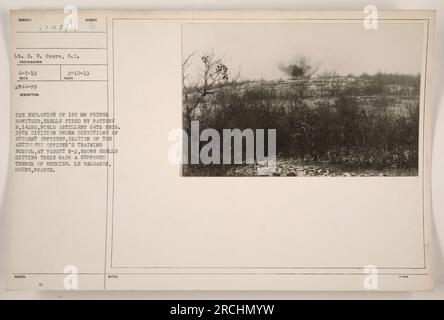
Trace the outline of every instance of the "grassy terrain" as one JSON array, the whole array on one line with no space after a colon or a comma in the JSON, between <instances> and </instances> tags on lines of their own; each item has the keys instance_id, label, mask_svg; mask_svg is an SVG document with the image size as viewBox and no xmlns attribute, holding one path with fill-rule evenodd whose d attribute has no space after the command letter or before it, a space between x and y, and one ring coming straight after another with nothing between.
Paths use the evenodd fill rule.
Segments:
<instances>
[{"instance_id":1,"label":"grassy terrain","mask_svg":"<svg viewBox=\"0 0 444 320\"><path fill-rule=\"evenodd\" d=\"M211 128L220 131L227 128L277 129L277 174L286 176L347 175L373 176L378 175L398 176L403 175L416 175L418 166L419 108L420 75L398 75L377 73L373 75L322 78L318 77L302 78L283 81L261 81L229 82L219 85L203 95L192 88L184 89L184 104L183 128L189 132L191 120L200 121L200 129ZM217 165L184 165L183 175L233 175L240 176L257 175L256 165L221 166Z\"/></svg>"}]
</instances>

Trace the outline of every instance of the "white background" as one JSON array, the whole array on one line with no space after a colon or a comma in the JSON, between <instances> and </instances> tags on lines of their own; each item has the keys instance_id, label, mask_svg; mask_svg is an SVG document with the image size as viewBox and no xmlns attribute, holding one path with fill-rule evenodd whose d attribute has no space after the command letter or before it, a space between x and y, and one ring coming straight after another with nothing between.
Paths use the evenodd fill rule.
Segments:
<instances>
[{"instance_id":1,"label":"white background","mask_svg":"<svg viewBox=\"0 0 444 320\"><path fill-rule=\"evenodd\" d=\"M444 79L444 2L440 0L375 0L371 1L361 0L273 0L234 0L171 0L167 3L163 0L109 0L102 2L98 0L68 1L44 0L37 2L29 0L2 0L0 4L0 71L0 130L0 209L0 289L0 299L28 298L57 299L100 298L145 299L234 299L238 298L263 299L294 299L359 298L370 299L385 298L406 299L425 298L444 299L444 168L441 164L444 160L444 115L442 109L444 98L442 90ZM4 288L5 268L7 263L5 231L7 227L3 207L3 198L6 190L9 141L10 99L9 90L9 9L49 8L62 10L66 4L75 4L79 10L86 9L272 9L337 10L348 9L361 10L370 3L381 9L435 9L437 13L435 64L433 70L433 111L434 131L432 177L433 217L433 254L435 278L435 292L400 293L368 292L39 292L20 292L16 291L6 292Z\"/></svg>"}]
</instances>

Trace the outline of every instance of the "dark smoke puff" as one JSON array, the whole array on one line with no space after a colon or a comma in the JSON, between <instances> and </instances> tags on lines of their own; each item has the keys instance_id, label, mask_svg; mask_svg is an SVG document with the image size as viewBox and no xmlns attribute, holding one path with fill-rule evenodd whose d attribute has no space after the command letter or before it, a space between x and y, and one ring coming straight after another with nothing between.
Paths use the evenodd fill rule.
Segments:
<instances>
[{"instance_id":1,"label":"dark smoke puff","mask_svg":"<svg viewBox=\"0 0 444 320\"><path fill-rule=\"evenodd\" d=\"M312 76L317 70L317 67L313 65L309 62L307 58L303 57L299 58L294 58L289 62L291 63L285 64L281 63L278 68L288 76L292 78L303 77L303 76L308 77Z\"/></svg>"}]
</instances>

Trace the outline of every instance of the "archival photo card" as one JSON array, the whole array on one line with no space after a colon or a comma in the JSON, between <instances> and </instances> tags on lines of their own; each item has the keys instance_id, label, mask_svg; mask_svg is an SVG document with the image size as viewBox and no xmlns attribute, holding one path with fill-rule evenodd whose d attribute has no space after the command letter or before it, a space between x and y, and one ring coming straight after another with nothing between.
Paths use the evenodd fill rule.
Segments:
<instances>
[{"instance_id":1,"label":"archival photo card","mask_svg":"<svg viewBox=\"0 0 444 320\"><path fill-rule=\"evenodd\" d=\"M17 10L11 12L11 141L6 209L8 216L8 289L33 290L430 290L433 286L431 254L431 206L432 86L435 13L431 11L377 11L377 17L361 11L206 11L78 10L69 6L67 13L62 10Z\"/></svg>"}]
</instances>

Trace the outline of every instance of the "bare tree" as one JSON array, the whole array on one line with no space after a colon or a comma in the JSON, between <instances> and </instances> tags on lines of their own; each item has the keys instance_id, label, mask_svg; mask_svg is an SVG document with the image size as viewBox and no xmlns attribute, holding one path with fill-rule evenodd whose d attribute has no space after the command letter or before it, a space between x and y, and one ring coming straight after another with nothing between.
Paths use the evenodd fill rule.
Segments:
<instances>
[{"instance_id":1,"label":"bare tree","mask_svg":"<svg viewBox=\"0 0 444 320\"><path fill-rule=\"evenodd\" d=\"M196 54L196 52L192 52L192 53L185 57L182 61L182 85L184 89L186 86L186 81L189 77L190 75L188 71L190 64L191 66L191 61L192 57Z\"/></svg>"},{"instance_id":2,"label":"bare tree","mask_svg":"<svg viewBox=\"0 0 444 320\"><path fill-rule=\"evenodd\" d=\"M195 87L202 97L204 97L212 92L211 91L217 84L228 81L228 68L223 61L222 57L216 56L213 51L209 52L204 52L200 58L204 66L201 67Z\"/></svg>"},{"instance_id":3,"label":"bare tree","mask_svg":"<svg viewBox=\"0 0 444 320\"><path fill-rule=\"evenodd\" d=\"M188 71L192 58L198 53L194 52L186 57L182 62L182 77L184 97L184 102L185 100L183 111L184 128L188 130L194 113L200 108L204 108L205 104L205 96L212 93L212 90L219 84L228 81L228 68L223 61L222 57L215 55L213 51L209 52L204 52L199 55L200 61L203 63L199 66L196 78L191 80ZM191 98L188 98L186 87L187 80L192 87L193 94L190 93Z\"/></svg>"}]
</instances>

